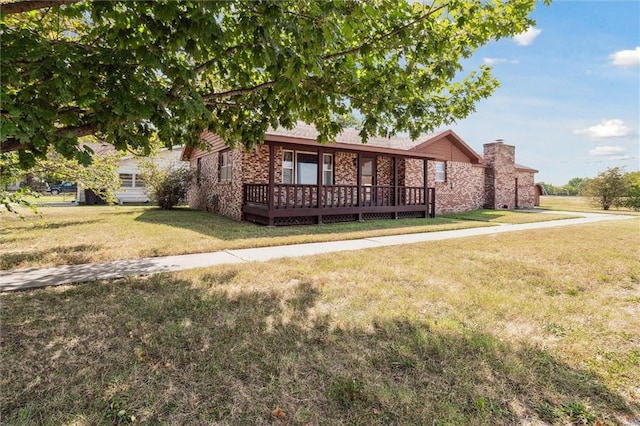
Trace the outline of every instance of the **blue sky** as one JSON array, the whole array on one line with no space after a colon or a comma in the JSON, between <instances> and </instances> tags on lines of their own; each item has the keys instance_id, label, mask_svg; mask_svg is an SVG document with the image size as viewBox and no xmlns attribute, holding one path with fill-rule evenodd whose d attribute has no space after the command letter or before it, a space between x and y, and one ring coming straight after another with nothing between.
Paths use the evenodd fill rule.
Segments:
<instances>
[{"instance_id":1,"label":"blue sky","mask_svg":"<svg viewBox=\"0 0 640 426\"><path fill-rule=\"evenodd\" d=\"M516 147L516 162L538 169L536 180L561 186L574 177L593 177L610 167L623 166L629 171L638 171L640 161L640 1L578 1L556 0L549 6L539 4L533 15L537 25L515 39L504 39L481 48L465 63L465 67L477 67L483 63L490 64L501 85L492 97L479 103L476 112L466 119L448 127L481 154L483 144L499 138Z\"/></svg>"}]
</instances>

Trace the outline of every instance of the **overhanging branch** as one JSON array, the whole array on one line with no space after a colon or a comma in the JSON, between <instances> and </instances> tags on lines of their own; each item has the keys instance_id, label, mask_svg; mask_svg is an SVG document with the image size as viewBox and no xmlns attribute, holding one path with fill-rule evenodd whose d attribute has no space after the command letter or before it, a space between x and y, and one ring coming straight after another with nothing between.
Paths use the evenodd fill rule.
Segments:
<instances>
[{"instance_id":1,"label":"overhanging branch","mask_svg":"<svg viewBox=\"0 0 640 426\"><path fill-rule=\"evenodd\" d=\"M0 153L12 152L22 150L32 150L33 145L30 143L23 142L15 138L9 138L5 141L0 142Z\"/></svg>"},{"instance_id":2,"label":"overhanging branch","mask_svg":"<svg viewBox=\"0 0 640 426\"><path fill-rule=\"evenodd\" d=\"M224 92L216 93L205 95L201 98L205 101L213 101L218 99L222 99L228 97L249 94L254 93L267 88L274 86L277 82L276 80L272 80L252 87L246 88L236 89Z\"/></svg>"},{"instance_id":3,"label":"overhanging branch","mask_svg":"<svg viewBox=\"0 0 640 426\"><path fill-rule=\"evenodd\" d=\"M60 137L64 137L70 134L74 137L79 138L79 137L92 135L97 132L97 125L92 123L74 127L68 127L59 129L54 133ZM11 152L21 150L33 150L34 146L31 142L25 142L17 138L10 137L0 143L0 153Z\"/></svg>"},{"instance_id":4,"label":"overhanging branch","mask_svg":"<svg viewBox=\"0 0 640 426\"><path fill-rule=\"evenodd\" d=\"M93 123L89 123L91 124L86 124L81 126L64 128L59 129L56 131L56 135L61 136L66 136L71 134L75 137L80 137L92 135L97 132L97 125Z\"/></svg>"},{"instance_id":5,"label":"overhanging branch","mask_svg":"<svg viewBox=\"0 0 640 426\"><path fill-rule=\"evenodd\" d=\"M68 4L80 2L84 0L24 0L15 2L7 3L4 2L0 4L0 13L4 15L8 15L29 12L35 10L43 9Z\"/></svg>"}]
</instances>

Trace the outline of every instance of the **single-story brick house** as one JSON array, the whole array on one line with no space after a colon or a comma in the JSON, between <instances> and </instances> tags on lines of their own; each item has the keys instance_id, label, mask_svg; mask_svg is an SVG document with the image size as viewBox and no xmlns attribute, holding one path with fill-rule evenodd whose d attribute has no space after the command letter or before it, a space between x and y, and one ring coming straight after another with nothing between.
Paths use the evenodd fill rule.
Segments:
<instances>
[{"instance_id":1,"label":"single-story brick house","mask_svg":"<svg viewBox=\"0 0 640 426\"><path fill-rule=\"evenodd\" d=\"M189 205L193 208L216 212L237 220L245 220L268 225L307 224L382 218L429 217L444 213L468 211L481 208L502 209L531 208L534 204L534 174L538 171L515 163L515 147L498 141L484 145L484 156L480 156L452 131L448 130L413 141L408 138L371 138L367 144L362 144L357 130L347 129L337 136L334 143L322 145L316 142L317 132L313 126L299 123L294 129L269 130L263 143L248 153L239 148L230 149L219 136L206 131L201 135L206 149L184 147L181 158L189 162L195 176L188 195Z\"/></svg>"}]
</instances>

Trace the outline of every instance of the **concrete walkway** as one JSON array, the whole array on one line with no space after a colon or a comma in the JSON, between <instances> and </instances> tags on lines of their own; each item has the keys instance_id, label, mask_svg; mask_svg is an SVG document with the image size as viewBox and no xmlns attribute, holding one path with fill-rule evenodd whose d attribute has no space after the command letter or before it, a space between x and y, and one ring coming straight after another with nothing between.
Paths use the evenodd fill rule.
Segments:
<instances>
[{"instance_id":1,"label":"concrete walkway","mask_svg":"<svg viewBox=\"0 0 640 426\"><path fill-rule=\"evenodd\" d=\"M605 221L634 219L636 216L550 211L537 211L552 214L580 215L580 218L556 220L545 222L475 228L446 231L376 237L361 239L232 250L227 250L218 252L124 260L91 264L69 265L40 269L34 268L9 271L0 271L0 291L10 291L98 280L113 279L131 275L143 275L161 272L175 271L226 264L269 261L273 259L314 255L319 254L416 243L474 236L491 235L517 231L561 227Z\"/></svg>"}]
</instances>

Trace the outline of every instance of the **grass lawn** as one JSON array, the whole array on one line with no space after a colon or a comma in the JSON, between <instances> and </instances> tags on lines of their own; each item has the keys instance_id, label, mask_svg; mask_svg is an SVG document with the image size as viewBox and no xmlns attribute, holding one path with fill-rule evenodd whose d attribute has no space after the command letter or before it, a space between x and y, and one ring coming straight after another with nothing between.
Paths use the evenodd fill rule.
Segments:
<instances>
[{"instance_id":1,"label":"grass lawn","mask_svg":"<svg viewBox=\"0 0 640 426\"><path fill-rule=\"evenodd\" d=\"M640 416L640 246L639 219L487 236L207 269L4 294L0 294L2 329L1 417L5 424L45 425L142 424L318 425L459 424L489 425L540 424L636 424Z\"/></svg>"},{"instance_id":2,"label":"grass lawn","mask_svg":"<svg viewBox=\"0 0 640 426\"><path fill-rule=\"evenodd\" d=\"M29 196L24 198L31 203L38 205L42 204L53 203L71 203L75 201L76 197L76 193L62 193L57 195L43 194L37 197Z\"/></svg>"},{"instance_id":3,"label":"grass lawn","mask_svg":"<svg viewBox=\"0 0 640 426\"><path fill-rule=\"evenodd\" d=\"M204 252L253 247L362 238L400 233L429 232L492 225L499 223L516 223L567 218L566 215L501 211L480 211L467 215L452 215L429 219L410 219L346 223L317 226L299 226L271 228L247 223L239 223L215 214L186 209L163 211L151 206L76 206L72 207L43 207L39 209L41 217L26 212L27 220L6 214L0 216L0 244L3 249L0 255L0 270L95 262L146 257Z\"/></svg>"},{"instance_id":4,"label":"grass lawn","mask_svg":"<svg viewBox=\"0 0 640 426\"><path fill-rule=\"evenodd\" d=\"M640 216L640 212L625 208L619 208L613 207L609 210L606 211L596 204L590 198L577 196L540 196L540 209L573 211L580 212L592 212L612 214L617 214L636 215Z\"/></svg>"}]
</instances>

